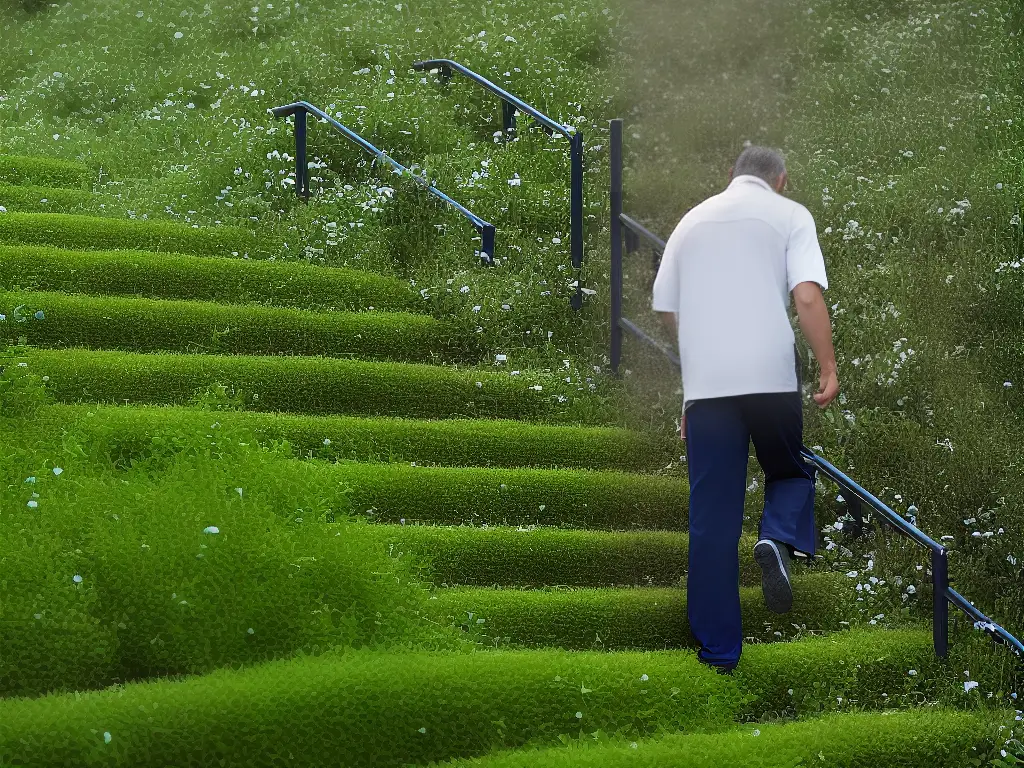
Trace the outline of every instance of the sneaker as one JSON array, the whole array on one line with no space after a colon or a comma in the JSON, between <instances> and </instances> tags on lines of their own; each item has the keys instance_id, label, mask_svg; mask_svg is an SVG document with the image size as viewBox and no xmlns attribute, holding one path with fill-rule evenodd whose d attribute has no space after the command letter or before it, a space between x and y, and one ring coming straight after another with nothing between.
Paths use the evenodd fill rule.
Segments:
<instances>
[{"instance_id":1,"label":"sneaker","mask_svg":"<svg viewBox=\"0 0 1024 768\"><path fill-rule=\"evenodd\" d=\"M788 613L793 607L793 594L790 579L790 555L787 546L770 539L761 539L754 546L754 557L762 572L762 588L766 606L771 611L778 614Z\"/></svg>"}]
</instances>

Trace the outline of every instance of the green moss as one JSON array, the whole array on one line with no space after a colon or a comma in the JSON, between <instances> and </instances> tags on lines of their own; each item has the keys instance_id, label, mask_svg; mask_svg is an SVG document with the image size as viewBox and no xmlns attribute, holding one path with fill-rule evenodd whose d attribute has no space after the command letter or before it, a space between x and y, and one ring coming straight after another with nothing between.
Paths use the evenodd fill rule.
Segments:
<instances>
[{"instance_id":1,"label":"green moss","mask_svg":"<svg viewBox=\"0 0 1024 768\"><path fill-rule=\"evenodd\" d=\"M429 316L395 312L350 313L346 312L318 313L294 309L215 304L217 303L21 292L0 294L0 312L9 317L0 327L0 335L12 344L20 340L32 346L51 348L75 347L146 352L206 352L245 355L317 355L329 357L357 356L364 359L424 361L440 355L449 358L472 356L473 344L459 344L451 338L451 328ZM14 311L18 307L25 322L16 322Z\"/></svg>"},{"instance_id":2,"label":"green moss","mask_svg":"<svg viewBox=\"0 0 1024 768\"><path fill-rule=\"evenodd\" d=\"M398 766L486 754L496 749L559 744L561 734L588 736L597 730L630 738L726 727L751 709L747 687L757 683L752 676L723 677L703 668L689 652L616 652L494 651L468 653L347 653L339 658L297 659L239 671L225 670L179 682L150 682L102 692L47 697L35 700L0 700L0 753L8 763L39 766L109 765L112 752L124 766L215 763L222 766L335 765L340 754L351 768ZM818 639L756 648L766 663L772 654L787 651L778 668L798 657L805 680L790 679L780 693L796 684L830 683L836 676L834 661L838 655L882 684L901 685L904 679L922 687L917 697L929 695L931 684L875 661L911 644L920 655L914 665L930 655L927 633L858 632L841 634L834 652L824 652ZM802 716L840 706L833 701L806 705ZM863 699L855 703L862 708L885 707L885 700ZM732 733L721 738L743 744ZM111 745L104 745L104 732L111 734ZM883 762L853 763L864 768ZM759 714L773 716L766 706Z\"/></svg>"},{"instance_id":3,"label":"green moss","mask_svg":"<svg viewBox=\"0 0 1024 768\"><path fill-rule=\"evenodd\" d=\"M74 249L136 249L185 253L208 256L274 255L280 252L281 244L275 240L238 227L223 226L197 227L171 222L133 219L125 220L58 213L9 213L0 218L0 243L53 246Z\"/></svg>"},{"instance_id":4,"label":"green moss","mask_svg":"<svg viewBox=\"0 0 1024 768\"><path fill-rule=\"evenodd\" d=\"M612 472L528 469L421 467L398 464L351 464L338 464L321 470L331 481L348 484L353 511L380 522L426 522L442 524L545 525L625 530L638 528L677 529L685 527L688 492L686 482L672 478Z\"/></svg>"},{"instance_id":5,"label":"green moss","mask_svg":"<svg viewBox=\"0 0 1024 768\"><path fill-rule=\"evenodd\" d=\"M496 755L452 764L488 768L611 768L642 766L649 768L718 768L725 766L788 768L792 766L826 765L832 768L870 768L874 766L899 766L907 768L957 768L971 764L979 747L990 745L994 729L975 714L941 711L835 715L811 722L753 726L717 734L670 735L660 739L597 746L583 742L573 747Z\"/></svg>"},{"instance_id":6,"label":"green moss","mask_svg":"<svg viewBox=\"0 0 1024 768\"><path fill-rule=\"evenodd\" d=\"M135 296L158 299L181 299L239 304L260 304L322 311L371 309L384 310L420 310L425 303L406 283L395 278L353 269L320 267L297 262L198 257L141 251L73 251L44 246L9 246L0 246L0 285L10 288L85 294Z\"/></svg>"},{"instance_id":7,"label":"green moss","mask_svg":"<svg viewBox=\"0 0 1024 768\"><path fill-rule=\"evenodd\" d=\"M539 587L546 586L602 587L617 586L680 586L688 568L688 537L685 533L650 531L626 532L607 532L545 528L478 527L474 526L446 527L419 525L380 525L373 529L395 551L410 552L430 558L429 574L436 584L459 585ZM752 558L753 537L741 540L741 579L744 584L759 584L760 572Z\"/></svg>"},{"instance_id":8,"label":"green moss","mask_svg":"<svg viewBox=\"0 0 1024 768\"><path fill-rule=\"evenodd\" d=\"M958 688L958 697L964 693L952 671L957 662L947 662L935 656L930 630L865 630L827 635L798 643L782 643L770 646L752 645L745 648L741 665L736 671L736 678L749 694L743 717L754 720L767 710L781 717L798 717L808 712L842 710L868 701L895 707L919 705L925 695L934 701L949 685ZM855 642L857 653L850 653Z\"/></svg>"},{"instance_id":9,"label":"green moss","mask_svg":"<svg viewBox=\"0 0 1024 768\"><path fill-rule=\"evenodd\" d=\"M0 183L12 185L33 185L51 187L84 188L95 175L87 166L77 163L53 158L6 155L0 155Z\"/></svg>"},{"instance_id":10,"label":"green moss","mask_svg":"<svg viewBox=\"0 0 1024 768\"><path fill-rule=\"evenodd\" d=\"M339 754L351 768L399 766L486 752L495 747L520 745L531 739L551 744L559 734L581 727L575 712L584 711L584 727L628 728L646 732L660 726L690 729L728 722L736 705L727 685L690 657L546 653L520 654L349 654L337 661L309 659L238 672L220 672L180 683L157 683L131 686L118 693L107 692L29 701L0 701L0 753L8 760L42 767L68 763L84 766L105 764L103 733L107 731L124 764L138 767L215 762L223 766L270 766L285 762L307 766L337 765Z\"/></svg>"},{"instance_id":11,"label":"green moss","mask_svg":"<svg viewBox=\"0 0 1024 768\"><path fill-rule=\"evenodd\" d=\"M541 591L506 589L457 589L437 590L431 604L438 617L475 630L490 640L539 647L612 650L680 648L694 645L688 626L685 589L655 588L631 589L584 589ZM847 578L831 575L815 575L794 578L795 610L781 617L766 610L759 587L740 590L745 636L769 641L794 635L810 631L836 630L859 617Z\"/></svg>"},{"instance_id":12,"label":"green moss","mask_svg":"<svg viewBox=\"0 0 1024 768\"><path fill-rule=\"evenodd\" d=\"M184 404L214 385L223 385L242 396L250 410L320 414L348 414L423 417L486 417L589 422L608 419L610 413L592 410L588 399L575 400L573 386L565 403L558 402L559 379L543 374L513 376L502 372L421 365L318 358L140 354L116 352L36 350L26 356L32 372L49 377L49 389L58 401L151 404ZM544 387L540 392L529 387Z\"/></svg>"},{"instance_id":13,"label":"green moss","mask_svg":"<svg viewBox=\"0 0 1024 768\"><path fill-rule=\"evenodd\" d=\"M5 184L0 184L0 206L11 212L62 212L78 210L88 207L95 201L96 196L88 190L72 189L53 187L25 186Z\"/></svg>"},{"instance_id":14,"label":"green moss","mask_svg":"<svg viewBox=\"0 0 1024 768\"><path fill-rule=\"evenodd\" d=\"M209 440L195 439L172 457L122 473L89 476L80 463L64 463L64 474L40 471L27 486L24 470L4 464L0 508L0 584L3 598L0 610L0 695L32 695L54 690L82 690L157 676L204 673L217 668L353 646L382 647L420 641L451 647L458 640L419 618L428 595L415 581L410 559L393 558L364 521L350 519L344 491L336 485L326 492L321 478L289 457L244 446L228 435L211 455ZM39 494L36 508L25 506L29 487Z\"/></svg>"},{"instance_id":15,"label":"green moss","mask_svg":"<svg viewBox=\"0 0 1024 768\"><path fill-rule=\"evenodd\" d=\"M292 414L221 411L214 416L205 410L177 407L54 406L36 418L54 435L67 428L86 434L91 450L121 465L149 456L156 440L168 435L206 432L215 421L227 428L248 430L261 443L287 440L296 455L330 460L401 461L452 466L552 467L600 470L646 471L661 468L669 458L664 442L649 434L616 428L551 426L507 420L462 419L422 420L383 417L305 416Z\"/></svg>"}]
</instances>

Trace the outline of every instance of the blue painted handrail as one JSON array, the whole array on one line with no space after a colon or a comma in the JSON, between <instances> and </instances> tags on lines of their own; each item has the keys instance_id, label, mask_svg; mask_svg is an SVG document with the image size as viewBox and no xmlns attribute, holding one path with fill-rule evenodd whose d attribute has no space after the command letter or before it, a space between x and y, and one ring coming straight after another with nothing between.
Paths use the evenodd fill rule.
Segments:
<instances>
[{"instance_id":1,"label":"blue painted handrail","mask_svg":"<svg viewBox=\"0 0 1024 768\"><path fill-rule=\"evenodd\" d=\"M481 218L459 203L430 184L428 180L413 173L390 156L322 110L307 102L302 101L273 108L270 112L279 119L294 115L296 151L295 163L296 183L296 194L307 200L310 193L306 142L307 114L312 114L328 123L345 137L391 167L395 172L416 182L421 188L458 212L472 224L481 236L481 248L479 254L482 260L488 264L493 264L496 232L494 225Z\"/></svg>"},{"instance_id":2,"label":"blue painted handrail","mask_svg":"<svg viewBox=\"0 0 1024 768\"><path fill-rule=\"evenodd\" d=\"M949 584L948 550L825 459L804 446L803 458L840 488L848 511L853 518L854 535L860 535L864 525L862 505L866 505L887 525L905 537L930 551L933 583L933 646L938 657L946 657L948 653L948 621L950 604L970 618L975 628L986 632L995 641L1006 645L1019 657L1024 657L1024 643L980 611ZM623 252L636 252L643 240L654 252L656 265L664 251L666 242L623 212L623 185L622 120L612 120L611 128L611 366L617 373L621 362L623 331L629 332L645 344L659 350L678 369L680 358L666 345L652 337L622 315Z\"/></svg>"},{"instance_id":3,"label":"blue painted handrail","mask_svg":"<svg viewBox=\"0 0 1024 768\"><path fill-rule=\"evenodd\" d=\"M503 128L506 136L511 136L516 130L516 111L530 116L549 133L559 133L570 141L571 182L570 241L573 268L581 269L583 259L584 177L583 171L584 143L582 132L573 127L559 123L516 96L469 68L450 59L434 59L414 62L413 67L416 71L438 71L444 81L449 81L455 72L461 74L501 99L503 110ZM578 310L582 305L582 284L578 279L576 293L571 304Z\"/></svg>"}]
</instances>

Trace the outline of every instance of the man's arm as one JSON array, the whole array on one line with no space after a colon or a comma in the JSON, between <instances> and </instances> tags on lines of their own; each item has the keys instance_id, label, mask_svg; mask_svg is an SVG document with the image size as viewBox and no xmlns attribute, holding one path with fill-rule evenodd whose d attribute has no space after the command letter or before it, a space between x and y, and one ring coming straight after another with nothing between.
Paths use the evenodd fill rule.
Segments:
<instances>
[{"instance_id":1,"label":"man's arm","mask_svg":"<svg viewBox=\"0 0 1024 768\"><path fill-rule=\"evenodd\" d=\"M820 366L819 391L813 396L816 402L822 409L831 404L839 393L837 366L833 344L831 323L820 285L814 282L801 282L794 287L792 293L801 328Z\"/></svg>"}]
</instances>

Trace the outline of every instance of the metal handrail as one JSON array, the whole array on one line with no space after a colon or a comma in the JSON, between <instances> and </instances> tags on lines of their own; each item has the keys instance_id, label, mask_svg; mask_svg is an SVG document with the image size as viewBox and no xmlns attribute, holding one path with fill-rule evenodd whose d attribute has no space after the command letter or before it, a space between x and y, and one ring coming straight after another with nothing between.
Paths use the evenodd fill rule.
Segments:
<instances>
[{"instance_id":1,"label":"metal handrail","mask_svg":"<svg viewBox=\"0 0 1024 768\"><path fill-rule=\"evenodd\" d=\"M915 543L930 551L933 588L933 644L937 656L946 657L948 653L948 621L950 604L972 620L974 627L985 632L996 642L1006 645L1019 657L1024 656L1024 643L979 610L950 585L948 566L948 550L825 459L803 446L802 457L840 488L848 511L854 519L854 533L858 536L864 527L863 504L874 511L884 523ZM665 241L622 211L623 168L622 149L622 120L612 120L611 125L611 279L612 293L611 364L617 373L621 359L623 331L628 331L646 344L660 350L677 368L680 364L679 357L664 344L648 335L633 322L622 315L622 268L624 243L629 252L637 251L641 240L647 243L659 258L664 251Z\"/></svg>"},{"instance_id":2,"label":"metal handrail","mask_svg":"<svg viewBox=\"0 0 1024 768\"><path fill-rule=\"evenodd\" d=\"M295 115L294 126L296 149L295 166L297 195L308 200L310 194L306 144L307 124L307 114L312 114L328 123L336 130L363 149L388 165L397 173L414 181L426 191L457 211L473 225L481 236L481 248L479 254L482 260L489 265L493 264L496 233L495 226L480 217L435 187L427 180L415 174L390 156L322 110L308 102L302 101L273 108L269 111L277 118L284 118Z\"/></svg>"},{"instance_id":3,"label":"metal handrail","mask_svg":"<svg viewBox=\"0 0 1024 768\"><path fill-rule=\"evenodd\" d=\"M516 111L521 112L531 117L549 133L559 133L570 141L571 180L570 185L570 242L572 263L575 270L581 269L583 257L583 221L584 213L583 176L584 142L582 132L572 126L562 124L552 119L518 97L462 64L449 59L433 59L415 62L412 66L415 71L438 71L445 82L449 81L456 72L466 77L501 99L503 112L503 129L506 136L512 136L516 129ZM573 309L580 309L582 305L582 283L577 279L577 290L572 300Z\"/></svg>"}]
</instances>

